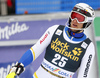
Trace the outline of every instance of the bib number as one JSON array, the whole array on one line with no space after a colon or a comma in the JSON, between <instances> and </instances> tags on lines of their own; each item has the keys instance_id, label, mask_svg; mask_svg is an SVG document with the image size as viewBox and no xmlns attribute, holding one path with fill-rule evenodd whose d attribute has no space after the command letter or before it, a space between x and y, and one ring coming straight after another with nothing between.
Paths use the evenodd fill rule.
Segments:
<instances>
[{"instance_id":1,"label":"bib number","mask_svg":"<svg viewBox=\"0 0 100 78\"><path fill-rule=\"evenodd\" d=\"M54 59L52 59L52 63L53 63L61 67L64 67L67 62L66 62L68 59L62 56L62 58L60 54L55 54ZM59 61L59 62L56 61L60 60Z\"/></svg>"}]
</instances>

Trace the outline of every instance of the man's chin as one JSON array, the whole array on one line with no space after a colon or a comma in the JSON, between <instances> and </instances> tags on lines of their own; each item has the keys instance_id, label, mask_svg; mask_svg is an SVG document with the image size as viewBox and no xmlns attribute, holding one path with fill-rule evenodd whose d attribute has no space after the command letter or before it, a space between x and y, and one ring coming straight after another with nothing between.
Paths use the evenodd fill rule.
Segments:
<instances>
[{"instance_id":1,"label":"man's chin","mask_svg":"<svg viewBox=\"0 0 100 78\"><path fill-rule=\"evenodd\" d=\"M79 30L71 29L72 32L77 32Z\"/></svg>"}]
</instances>

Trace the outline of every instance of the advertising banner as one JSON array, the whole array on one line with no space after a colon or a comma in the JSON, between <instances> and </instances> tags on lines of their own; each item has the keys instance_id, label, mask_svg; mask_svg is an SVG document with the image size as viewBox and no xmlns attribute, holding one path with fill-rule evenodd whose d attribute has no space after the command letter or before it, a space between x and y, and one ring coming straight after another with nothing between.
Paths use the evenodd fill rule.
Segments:
<instances>
[{"instance_id":1,"label":"advertising banner","mask_svg":"<svg viewBox=\"0 0 100 78\"><path fill-rule=\"evenodd\" d=\"M12 65L14 65L16 61L18 61L25 52L33 45L35 44L33 43L30 44L32 45L17 45L17 43L15 42L19 41L17 42L21 41L22 42L24 40L29 40L33 39L31 40L39 39L46 30L49 27L53 25L58 24L64 25L66 23L67 19L57 19L59 20L54 20L50 21L46 20L36 21L25 21L13 22L7 23L9 22L1 22L0 25L0 43L3 43L1 44L0 45L0 78L6 78L6 76L8 73ZM18 77L18 76L15 78L31 78L33 74L37 69L40 65L44 56L44 52L45 53L44 51L33 63L26 67L26 68L25 72ZM15 45L10 45L11 43L15 43ZM9 45L8 43L9 41Z\"/></svg>"},{"instance_id":2,"label":"advertising banner","mask_svg":"<svg viewBox=\"0 0 100 78\"><path fill-rule=\"evenodd\" d=\"M26 40L35 39L39 39L42 34L44 33L47 28L53 25L58 24L64 25L66 23L67 19L60 19L58 20L54 20L50 21L46 20L36 21L23 21L19 22L21 21L17 22L13 22L9 23L5 22L2 23L1 21L0 26L0 41L5 41L5 40L9 41L14 40Z\"/></svg>"}]
</instances>

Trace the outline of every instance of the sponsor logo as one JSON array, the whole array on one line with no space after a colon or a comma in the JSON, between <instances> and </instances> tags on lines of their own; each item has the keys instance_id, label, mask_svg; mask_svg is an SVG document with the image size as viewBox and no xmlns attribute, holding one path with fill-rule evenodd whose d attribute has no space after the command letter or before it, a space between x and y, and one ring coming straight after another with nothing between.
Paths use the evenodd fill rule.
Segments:
<instances>
[{"instance_id":1,"label":"sponsor logo","mask_svg":"<svg viewBox=\"0 0 100 78\"><path fill-rule=\"evenodd\" d=\"M46 33L42 40L40 40L40 44L42 44L43 41L47 38L48 34Z\"/></svg>"},{"instance_id":2,"label":"sponsor logo","mask_svg":"<svg viewBox=\"0 0 100 78\"><path fill-rule=\"evenodd\" d=\"M87 48L88 44L87 45L84 41L81 46L82 47L85 49Z\"/></svg>"},{"instance_id":3,"label":"sponsor logo","mask_svg":"<svg viewBox=\"0 0 100 78\"><path fill-rule=\"evenodd\" d=\"M60 36L62 32L63 31L58 29L55 34Z\"/></svg>"},{"instance_id":4,"label":"sponsor logo","mask_svg":"<svg viewBox=\"0 0 100 78\"><path fill-rule=\"evenodd\" d=\"M72 78L72 74L69 74L60 70L59 68L55 68L44 62L41 64L50 71L52 72L59 73L57 74L61 75L65 77Z\"/></svg>"},{"instance_id":5,"label":"sponsor logo","mask_svg":"<svg viewBox=\"0 0 100 78\"><path fill-rule=\"evenodd\" d=\"M92 60L92 55L89 55L88 62L87 62L85 70L84 75L83 77L87 77L88 71L90 66L91 58Z\"/></svg>"},{"instance_id":6,"label":"sponsor logo","mask_svg":"<svg viewBox=\"0 0 100 78\"><path fill-rule=\"evenodd\" d=\"M8 73L13 65L15 64L13 62L12 65L8 65L7 67L8 68L0 67L0 78L7 78L5 77L9 74ZM15 77L18 78L20 77Z\"/></svg>"},{"instance_id":7,"label":"sponsor logo","mask_svg":"<svg viewBox=\"0 0 100 78\"><path fill-rule=\"evenodd\" d=\"M12 26L6 26L3 28L0 27L0 39L9 39L10 37L11 36L16 34L19 33L26 31L30 28L24 23L21 25L20 26L18 22L15 22L17 23L10 25Z\"/></svg>"},{"instance_id":8,"label":"sponsor logo","mask_svg":"<svg viewBox=\"0 0 100 78\"><path fill-rule=\"evenodd\" d=\"M65 56L74 61L78 61L79 60L79 56L80 56L82 52L81 48L76 47L70 51L68 50L70 46L69 47L68 43L65 43L61 42L57 37L55 41L53 40L51 44L51 49L55 51L56 52L57 52Z\"/></svg>"}]
</instances>

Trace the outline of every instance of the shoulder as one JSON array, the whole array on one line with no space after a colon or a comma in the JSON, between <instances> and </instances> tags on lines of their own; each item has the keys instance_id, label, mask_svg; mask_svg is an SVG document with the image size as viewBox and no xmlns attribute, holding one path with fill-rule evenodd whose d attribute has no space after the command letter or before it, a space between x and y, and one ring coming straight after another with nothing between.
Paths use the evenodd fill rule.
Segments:
<instances>
[{"instance_id":1,"label":"shoulder","mask_svg":"<svg viewBox=\"0 0 100 78\"><path fill-rule=\"evenodd\" d=\"M58 25L54 25L50 27L47 29L52 30L53 29L54 30L58 28L60 26Z\"/></svg>"},{"instance_id":2,"label":"shoulder","mask_svg":"<svg viewBox=\"0 0 100 78\"><path fill-rule=\"evenodd\" d=\"M52 37L52 36L56 30L59 26L60 25L54 25L50 27L46 30L47 34L48 32L51 37Z\"/></svg>"},{"instance_id":3,"label":"shoulder","mask_svg":"<svg viewBox=\"0 0 100 78\"><path fill-rule=\"evenodd\" d=\"M89 47L95 48L93 47L95 47L93 42L91 40L91 44L90 42Z\"/></svg>"},{"instance_id":4,"label":"shoulder","mask_svg":"<svg viewBox=\"0 0 100 78\"><path fill-rule=\"evenodd\" d=\"M84 41L88 44L88 47L92 49L93 48L94 50L94 46L95 47L93 42L92 41L88 36Z\"/></svg>"},{"instance_id":5,"label":"shoulder","mask_svg":"<svg viewBox=\"0 0 100 78\"><path fill-rule=\"evenodd\" d=\"M60 26L58 25L54 25L50 27L46 30L52 33Z\"/></svg>"},{"instance_id":6,"label":"shoulder","mask_svg":"<svg viewBox=\"0 0 100 78\"><path fill-rule=\"evenodd\" d=\"M95 55L95 47L93 42L91 41L87 49L88 53L90 53L94 55Z\"/></svg>"}]
</instances>

